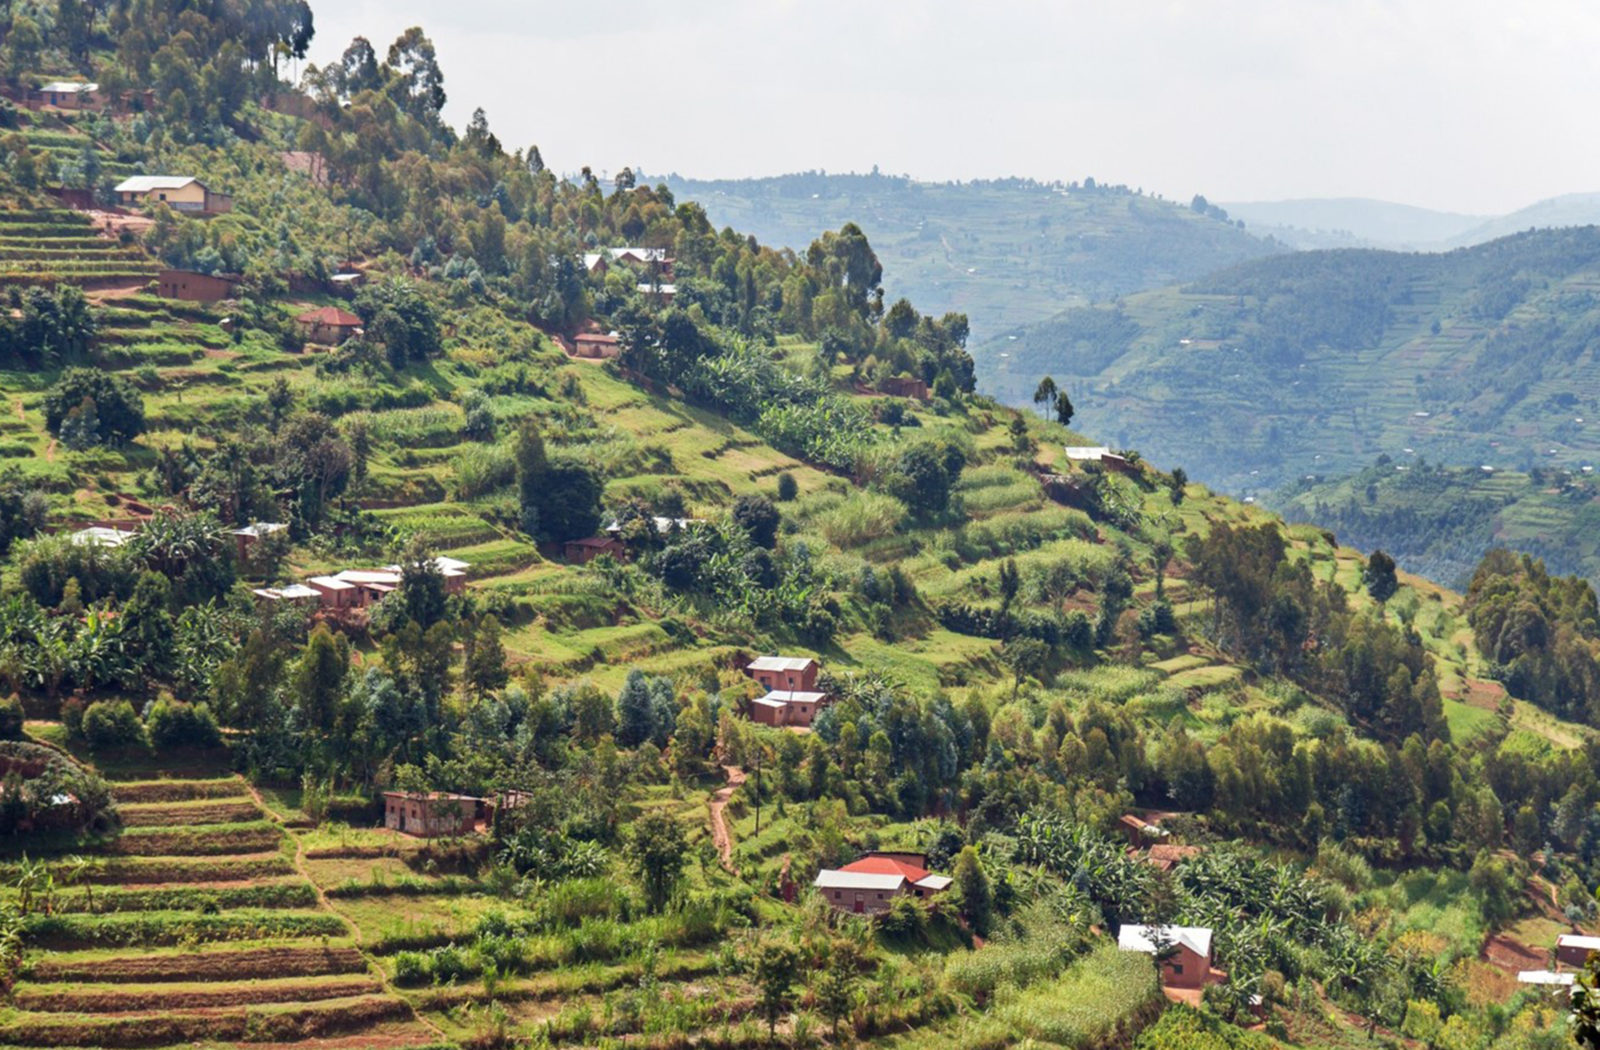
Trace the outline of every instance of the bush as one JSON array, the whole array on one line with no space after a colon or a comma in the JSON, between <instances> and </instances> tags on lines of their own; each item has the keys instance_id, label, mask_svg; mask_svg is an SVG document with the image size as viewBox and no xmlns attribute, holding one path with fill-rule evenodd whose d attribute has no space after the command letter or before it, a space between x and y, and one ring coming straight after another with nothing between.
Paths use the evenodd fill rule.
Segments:
<instances>
[{"instance_id":1,"label":"bush","mask_svg":"<svg viewBox=\"0 0 1600 1050\"><path fill-rule=\"evenodd\" d=\"M472 967L464 951L452 945L436 949L431 953L431 970L434 981L441 984L454 983L471 975Z\"/></svg>"},{"instance_id":2,"label":"bush","mask_svg":"<svg viewBox=\"0 0 1600 1050\"><path fill-rule=\"evenodd\" d=\"M418 985L428 983L433 975L428 954L416 951L401 951L394 957L394 980L397 985Z\"/></svg>"},{"instance_id":3,"label":"bush","mask_svg":"<svg viewBox=\"0 0 1600 1050\"><path fill-rule=\"evenodd\" d=\"M131 704L126 700L114 701L97 701L89 705L82 717L82 733L89 745L96 749L112 748L142 743L144 739L144 730Z\"/></svg>"},{"instance_id":4,"label":"bush","mask_svg":"<svg viewBox=\"0 0 1600 1050\"><path fill-rule=\"evenodd\" d=\"M155 700L145 714L145 722L150 741L156 747L196 747L207 748L221 746L221 736L217 723L206 703L190 704L167 698Z\"/></svg>"},{"instance_id":5,"label":"bush","mask_svg":"<svg viewBox=\"0 0 1600 1050\"><path fill-rule=\"evenodd\" d=\"M788 502L794 500L798 494L798 485L792 474L788 472L778 474L777 483L777 499L781 502Z\"/></svg>"},{"instance_id":6,"label":"bush","mask_svg":"<svg viewBox=\"0 0 1600 1050\"><path fill-rule=\"evenodd\" d=\"M7 740L19 740L23 738L24 712L20 699L14 696L0 702L0 739Z\"/></svg>"},{"instance_id":7,"label":"bush","mask_svg":"<svg viewBox=\"0 0 1600 1050\"><path fill-rule=\"evenodd\" d=\"M1173 634L1176 628L1176 620L1173 608L1169 602L1164 599L1159 599L1141 611L1138 620L1138 629L1141 637L1148 639L1156 635Z\"/></svg>"},{"instance_id":8,"label":"bush","mask_svg":"<svg viewBox=\"0 0 1600 1050\"><path fill-rule=\"evenodd\" d=\"M83 726L86 703L79 697L69 697L61 703L61 719L69 738L81 739L83 735Z\"/></svg>"}]
</instances>

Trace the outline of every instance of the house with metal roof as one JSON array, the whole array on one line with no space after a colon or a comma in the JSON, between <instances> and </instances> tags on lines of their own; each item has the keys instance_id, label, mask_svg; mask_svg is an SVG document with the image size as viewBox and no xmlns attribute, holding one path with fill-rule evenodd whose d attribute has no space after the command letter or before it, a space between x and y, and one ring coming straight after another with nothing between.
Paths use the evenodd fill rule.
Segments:
<instances>
[{"instance_id":1,"label":"house with metal roof","mask_svg":"<svg viewBox=\"0 0 1600 1050\"><path fill-rule=\"evenodd\" d=\"M1556 944L1556 960L1558 967L1570 967L1574 969L1580 969L1587 965L1590 954L1600 951L1600 937L1569 933L1558 936Z\"/></svg>"},{"instance_id":2,"label":"house with metal roof","mask_svg":"<svg viewBox=\"0 0 1600 1050\"><path fill-rule=\"evenodd\" d=\"M786 690L773 690L752 702L751 716L753 721L775 727L792 726L809 727L816 714L829 702L828 694L816 691Z\"/></svg>"},{"instance_id":3,"label":"house with metal roof","mask_svg":"<svg viewBox=\"0 0 1600 1050\"><path fill-rule=\"evenodd\" d=\"M768 690L803 691L814 691L820 667L814 658L804 657L761 656L747 664L745 672Z\"/></svg>"},{"instance_id":4,"label":"house with metal roof","mask_svg":"<svg viewBox=\"0 0 1600 1050\"><path fill-rule=\"evenodd\" d=\"M1213 966L1213 934L1211 928L1164 925L1146 925L1124 924L1119 930L1118 945L1121 950L1146 953L1156 958L1163 986L1184 989L1196 989L1226 980L1226 974Z\"/></svg>"},{"instance_id":5,"label":"house with metal roof","mask_svg":"<svg viewBox=\"0 0 1600 1050\"><path fill-rule=\"evenodd\" d=\"M233 200L231 196L213 191L194 176L149 176L135 176L124 180L115 187L118 203L124 206L150 206L163 203L177 211L206 215L222 214L233 210Z\"/></svg>"},{"instance_id":6,"label":"house with metal roof","mask_svg":"<svg viewBox=\"0 0 1600 1050\"><path fill-rule=\"evenodd\" d=\"M872 914L888 910L896 896L905 896L926 899L949 888L953 881L950 877L926 871L927 860L925 854L875 851L839 869L822 869L812 884L836 910L862 914Z\"/></svg>"},{"instance_id":7,"label":"house with metal roof","mask_svg":"<svg viewBox=\"0 0 1600 1050\"><path fill-rule=\"evenodd\" d=\"M119 547L130 541L135 535L134 531L117 529L103 526L93 526L76 531L70 535L70 542L79 546Z\"/></svg>"}]
</instances>

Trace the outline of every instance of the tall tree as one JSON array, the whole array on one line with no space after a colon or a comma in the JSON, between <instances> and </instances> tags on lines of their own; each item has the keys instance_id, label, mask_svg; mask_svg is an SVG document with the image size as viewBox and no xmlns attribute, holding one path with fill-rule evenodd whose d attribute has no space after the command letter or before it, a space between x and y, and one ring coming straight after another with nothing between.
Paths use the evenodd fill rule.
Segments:
<instances>
[{"instance_id":1,"label":"tall tree","mask_svg":"<svg viewBox=\"0 0 1600 1050\"><path fill-rule=\"evenodd\" d=\"M1040 380L1033 395L1033 403L1040 408L1047 419L1059 390L1052 376L1046 376Z\"/></svg>"},{"instance_id":2,"label":"tall tree","mask_svg":"<svg viewBox=\"0 0 1600 1050\"><path fill-rule=\"evenodd\" d=\"M687 843L681 824L668 813L654 810L634 822L633 834L628 846L628 853L639 877L651 912L659 912L664 908L678 887L688 860Z\"/></svg>"}]
</instances>

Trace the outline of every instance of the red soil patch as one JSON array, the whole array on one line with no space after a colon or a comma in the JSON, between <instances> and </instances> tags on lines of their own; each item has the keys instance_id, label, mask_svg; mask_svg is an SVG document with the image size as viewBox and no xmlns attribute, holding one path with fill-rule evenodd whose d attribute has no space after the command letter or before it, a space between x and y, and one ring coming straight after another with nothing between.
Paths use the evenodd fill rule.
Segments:
<instances>
[{"instance_id":1,"label":"red soil patch","mask_svg":"<svg viewBox=\"0 0 1600 1050\"><path fill-rule=\"evenodd\" d=\"M1548 953L1533 948L1503 933L1490 936L1483 950L1482 959L1494 966L1513 974L1521 971L1546 968L1549 963Z\"/></svg>"},{"instance_id":2,"label":"red soil patch","mask_svg":"<svg viewBox=\"0 0 1600 1050\"><path fill-rule=\"evenodd\" d=\"M1500 683L1468 678L1464 690L1459 691L1457 698L1473 707L1491 711L1495 711L1508 694Z\"/></svg>"}]
</instances>

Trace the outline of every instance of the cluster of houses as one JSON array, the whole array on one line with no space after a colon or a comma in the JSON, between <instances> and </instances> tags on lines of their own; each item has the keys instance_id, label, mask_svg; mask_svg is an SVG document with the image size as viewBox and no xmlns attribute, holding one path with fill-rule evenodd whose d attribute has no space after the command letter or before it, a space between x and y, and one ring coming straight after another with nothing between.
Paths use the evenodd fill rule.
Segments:
<instances>
[{"instance_id":1,"label":"cluster of houses","mask_svg":"<svg viewBox=\"0 0 1600 1050\"><path fill-rule=\"evenodd\" d=\"M1534 970L1518 972L1518 983L1568 990L1574 986L1577 976L1586 966L1591 955L1600 951L1600 936L1570 933L1558 935L1554 955L1555 968L1551 970Z\"/></svg>"},{"instance_id":2,"label":"cluster of houses","mask_svg":"<svg viewBox=\"0 0 1600 1050\"><path fill-rule=\"evenodd\" d=\"M604 528L602 535L571 540L563 544L562 555L569 563L579 565L585 564L607 554L619 562L628 560L630 553L622 522L614 520ZM655 516L651 520L657 535L666 535L676 530L686 529L702 523L702 519Z\"/></svg>"},{"instance_id":3,"label":"cluster of houses","mask_svg":"<svg viewBox=\"0 0 1600 1050\"><path fill-rule=\"evenodd\" d=\"M370 569L346 569L334 574L313 576L303 581L280 586L254 588L251 593L260 604L301 603L338 618L347 618L368 608L399 587L403 568L397 564ZM267 537L288 530L287 524L276 522L256 522L226 533L234 540L237 563L248 564L254 546ZM135 530L108 525L94 525L72 532L70 542L88 546L120 547L134 538ZM434 564L442 576L447 594L459 594L465 591L469 563L443 555L434 558Z\"/></svg>"},{"instance_id":4,"label":"cluster of houses","mask_svg":"<svg viewBox=\"0 0 1600 1050\"><path fill-rule=\"evenodd\" d=\"M603 275L616 266L625 266L640 276L636 290L662 305L672 302L677 293L673 272L674 260L665 249L626 246L603 249L583 254L581 259L585 272L591 275ZM617 357L620 351L620 334L590 319L570 340L562 340L563 346L571 357L593 360L605 360Z\"/></svg>"},{"instance_id":5,"label":"cluster of houses","mask_svg":"<svg viewBox=\"0 0 1600 1050\"><path fill-rule=\"evenodd\" d=\"M604 275L617 265L623 265L646 279L637 282L637 291L651 296L663 303L670 303L676 294L673 269L675 260L669 256L665 249L626 246L603 249L582 255L584 270L591 275Z\"/></svg>"},{"instance_id":6,"label":"cluster of houses","mask_svg":"<svg viewBox=\"0 0 1600 1050\"><path fill-rule=\"evenodd\" d=\"M373 569L345 569L335 574L313 576L301 582L279 587L255 588L252 593L262 604L303 603L336 618L347 618L358 615L399 588L403 568L397 564ZM465 591L468 563L445 556L437 556L433 563L443 577L446 593L459 594Z\"/></svg>"}]
</instances>

